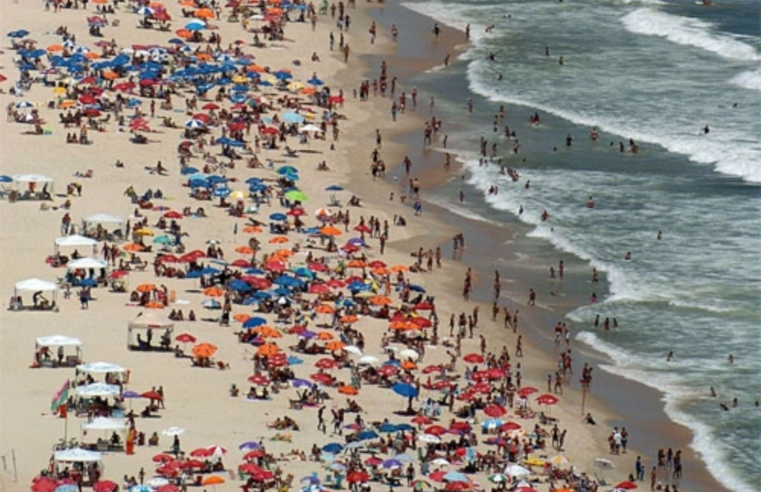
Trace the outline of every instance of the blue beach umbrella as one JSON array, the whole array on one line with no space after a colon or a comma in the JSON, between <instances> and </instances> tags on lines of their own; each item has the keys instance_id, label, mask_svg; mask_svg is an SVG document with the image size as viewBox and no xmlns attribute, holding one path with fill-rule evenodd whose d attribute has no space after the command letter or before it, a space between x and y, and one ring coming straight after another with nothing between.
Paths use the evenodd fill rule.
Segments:
<instances>
[{"instance_id":1,"label":"blue beach umbrella","mask_svg":"<svg viewBox=\"0 0 761 492\"><path fill-rule=\"evenodd\" d=\"M320 86L318 85L323 85L324 83L321 79L315 78L310 78L310 79L306 81L311 85L315 85Z\"/></svg>"},{"instance_id":2,"label":"blue beach umbrella","mask_svg":"<svg viewBox=\"0 0 761 492\"><path fill-rule=\"evenodd\" d=\"M337 185L331 185L326 188L326 191L342 191L343 189L341 186Z\"/></svg>"},{"instance_id":3,"label":"blue beach umbrella","mask_svg":"<svg viewBox=\"0 0 761 492\"><path fill-rule=\"evenodd\" d=\"M392 386L392 390L397 394L404 397L408 398L412 398L418 396L418 390L413 386L409 384L405 383L397 383Z\"/></svg>"},{"instance_id":4,"label":"blue beach umbrella","mask_svg":"<svg viewBox=\"0 0 761 492\"><path fill-rule=\"evenodd\" d=\"M281 213L274 213L269 216L270 221L271 220L276 221L284 221L288 218L285 214Z\"/></svg>"},{"instance_id":5,"label":"blue beach umbrella","mask_svg":"<svg viewBox=\"0 0 761 492\"><path fill-rule=\"evenodd\" d=\"M443 476L444 480L450 482L463 482L468 483L469 481L468 477L464 474L459 472L454 471L450 471Z\"/></svg>"},{"instance_id":6,"label":"blue beach umbrella","mask_svg":"<svg viewBox=\"0 0 761 492\"><path fill-rule=\"evenodd\" d=\"M281 167L277 169L276 173L280 175L297 174L299 173L298 169L293 166L281 166Z\"/></svg>"},{"instance_id":7,"label":"blue beach umbrella","mask_svg":"<svg viewBox=\"0 0 761 492\"><path fill-rule=\"evenodd\" d=\"M356 436L358 440L377 439L379 436L375 431L371 430L366 430L361 432Z\"/></svg>"},{"instance_id":8,"label":"blue beach umbrella","mask_svg":"<svg viewBox=\"0 0 761 492\"><path fill-rule=\"evenodd\" d=\"M385 433L390 433L397 432L398 429L396 425L391 423L384 423L379 426L379 431Z\"/></svg>"},{"instance_id":9,"label":"blue beach umbrella","mask_svg":"<svg viewBox=\"0 0 761 492\"><path fill-rule=\"evenodd\" d=\"M266 319L259 317L252 317L243 323L243 327L246 328L253 328L264 325L267 323Z\"/></svg>"},{"instance_id":10,"label":"blue beach umbrella","mask_svg":"<svg viewBox=\"0 0 761 492\"><path fill-rule=\"evenodd\" d=\"M262 447L261 446L258 442L248 441L239 445L239 449L242 450L254 450L259 449Z\"/></svg>"},{"instance_id":11,"label":"blue beach umbrella","mask_svg":"<svg viewBox=\"0 0 761 492\"><path fill-rule=\"evenodd\" d=\"M322 451L333 454L337 454L341 452L343 450L343 446L339 443L335 442L324 445L322 448Z\"/></svg>"}]
</instances>

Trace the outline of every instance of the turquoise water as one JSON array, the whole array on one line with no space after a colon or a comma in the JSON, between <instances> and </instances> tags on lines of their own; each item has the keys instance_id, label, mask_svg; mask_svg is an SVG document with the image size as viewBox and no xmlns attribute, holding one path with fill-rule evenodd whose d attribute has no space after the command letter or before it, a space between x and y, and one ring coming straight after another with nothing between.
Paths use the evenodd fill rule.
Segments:
<instances>
[{"instance_id":1,"label":"turquoise water","mask_svg":"<svg viewBox=\"0 0 761 492\"><path fill-rule=\"evenodd\" d=\"M743 0L702 7L693 2L627 1L481 1L410 2L407 7L460 28L470 22L474 44L453 67L421 75L414 81L436 96L436 110L446 113L450 141L465 167L465 181L444 187L433 200L461 213L499 223L520 220L531 227L530 234L580 258L606 275L611 291L599 292L600 302L568 313L578 339L608 356L611 361L603 369L664 391L667 415L694 430L693 446L707 462L710 472L731 491L756 490L761 478L757 457L761 452L761 410L753 402L761 398L760 316L761 272L761 64L758 2ZM499 144L499 158L522 174L518 184L498 173L498 165L480 166L474 152L480 135ZM619 330L595 329L592 322L596 315L618 319ZM514 141L501 136L504 123L514 130L522 146L518 154L511 153ZM508 115L495 134L490 123L499 106L504 105ZM620 152L618 144L631 138L640 146L640 153ZM728 403L738 397L740 406L724 413L718 402ZM601 129L597 143L588 138L592 125ZM474 98L474 114L463 111L468 96ZM537 111L543 123L536 127L526 122ZM464 204L454 203L460 187L468 198ZM595 209L585 208L587 196L594 195ZM540 220L543 209L552 215L548 222ZM567 133L574 138L572 147L564 145ZM487 194L491 186L499 186L499 195ZM493 33L484 33L486 24L496 24ZM720 393L717 399L709 395L711 385ZM666 362L667 352L674 351L675 361ZM711 133L700 132L708 124Z\"/></svg>"}]
</instances>

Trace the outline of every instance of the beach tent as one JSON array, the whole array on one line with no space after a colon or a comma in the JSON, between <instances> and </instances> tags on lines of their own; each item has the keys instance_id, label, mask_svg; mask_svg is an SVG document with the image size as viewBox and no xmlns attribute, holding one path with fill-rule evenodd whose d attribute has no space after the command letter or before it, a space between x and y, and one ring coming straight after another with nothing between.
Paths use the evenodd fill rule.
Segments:
<instances>
[{"instance_id":1,"label":"beach tent","mask_svg":"<svg viewBox=\"0 0 761 492\"><path fill-rule=\"evenodd\" d=\"M89 216L82 219L82 231L88 231L97 230L97 226L102 226L108 233L108 227L118 226L118 229L112 231L114 237L103 237L105 239L115 241L123 239L128 231L123 231L122 228L125 222L125 220L121 217L116 215L104 213L100 213ZM98 235L99 238L103 236Z\"/></svg>"},{"instance_id":2,"label":"beach tent","mask_svg":"<svg viewBox=\"0 0 761 492\"><path fill-rule=\"evenodd\" d=\"M81 380L83 374L109 374L121 376L122 382L126 384L129 379L129 370L116 364L105 362L94 362L77 366L76 369L77 369L76 373L79 380Z\"/></svg>"},{"instance_id":3,"label":"beach tent","mask_svg":"<svg viewBox=\"0 0 761 492\"><path fill-rule=\"evenodd\" d=\"M78 338L61 335L54 335L37 338L35 344L35 362L41 367L55 367L59 366L57 359L51 356L47 358L43 357L43 352L47 352L45 349L69 347L73 347L75 351L75 355L67 355L61 362L61 366L73 366L81 364L82 356L82 343Z\"/></svg>"},{"instance_id":4,"label":"beach tent","mask_svg":"<svg viewBox=\"0 0 761 492\"><path fill-rule=\"evenodd\" d=\"M104 373L125 373L129 370L116 364L105 362L95 362L77 366L77 370L83 373L95 374Z\"/></svg>"},{"instance_id":5,"label":"beach tent","mask_svg":"<svg viewBox=\"0 0 761 492\"><path fill-rule=\"evenodd\" d=\"M104 269L108 267L108 263L105 261L97 258L91 257L82 258L73 260L66 265L68 270L77 269Z\"/></svg>"},{"instance_id":6,"label":"beach tent","mask_svg":"<svg viewBox=\"0 0 761 492\"><path fill-rule=\"evenodd\" d=\"M80 386L76 388L76 394L82 398L107 397L112 397L120 395L120 387L116 385L101 383L92 383L92 384Z\"/></svg>"},{"instance_id":7,"label":"beach tent","mask_svg":"<svg viewBox=\"0 0 761 492\"><path fill-rule=\"evenodd\" d=\"M14 297L11 302L11 310L33 309L44 310L57 310L56 301L56 297L57 287L55 283L35 278L18 281L14 286ZM20 292L34 292L33 297L34 303L25 307ZM41 295L45 292L52 292L52 301L49 301Z\"/></svg>"},{"instance_id":8,"label":"beach tent","mask_svg":"<svg viewBox=\"0 0 761 492\"><path fill-rule=\"evenodd\" d=\"M149 346L142 342L144 338L138 339L138 335L140 331L149 330L162 330L161 337L168 337L171 342L171 335L174 329L174 322L161 315L155 310L150 310L136 317L128 326L128 336L127 345L129 349L136 349L161 350L161 344ZM171 350L171 346L164 343L164 350Z\"/></svg>"},{"instance_id":9,"label":"beach tent","mask_svg":"<svg viewBox=\"0 0 761 492\"><path fill-rule=\"evenodd\" d=\"M54 187L54 179L48 176L36 174L22 174L13 177L14 184L18 193L17 199L28 200L51 200Z\"/></svg>"},{"instance_id":10,"label":"beach tent","mask_svg":"<svg viewBox=\"0 0 761 492\"><path fill-rule=\"evenodd\" d=\"M101 453L80 448L74 448L65 450L57 451L54 454L54 458L55 472L58 473L61 466L68 468L72 463L98 463L98 468L102 473L104 470Z\"/></svg>"},{"instance_id":11,"label":"beach tent","mask_svg":"<svg viewBox=\"0 0 761 492\"><path fill-rule=\"evenodd\" d=\"M82 219L84 223L89 225L96 224L121 224L126 221L121 217L116 215L104 213L99 213L94 215L89 216Z\"/></svg>"},{"instance_id":12,"label":"beach tent","mask_svg":"<svg viewBox=\"0 0 761 492\"><path fill-rule=\"evenodd\" d=\"M57 238L54 242L54 252L58 253L59 248L64 247L85 247L89 246L93 248L93 254L97 253L95 249L98 243L96 240L80 235L72 235L70 236L65 236Z\"/></svg>"},{"instance_id":13,"label":"beach tent","mask_svg":"<svg viewBox=\"0 0 761 492\"><path fill-rule=\"evenodd\" d=\"M127 426L127 421L124 419L102 417L98 417L88 422L83 422L81 426L83 430L92 430L115 431L126 430Z\"/></svg>"},{"instance_id":14,"label":"beach tent","mask_svg":"<svg viewBox=\"0 0 761 492\"><path fill-rule=\"evenodd\" d=\"M94 443L99 451L103 451L124 450L123 445L126 439L126 433L128 429L128 425L126 419L102 417L98 417L88 422L86 421L81 424L82 436L79 442L90 442ZM121 434L118 443L112 443L110 439L112 433L116 433ZM99 433L101 437L87 437L90 432L95 433Z\"/></svg>"}]
</instances>

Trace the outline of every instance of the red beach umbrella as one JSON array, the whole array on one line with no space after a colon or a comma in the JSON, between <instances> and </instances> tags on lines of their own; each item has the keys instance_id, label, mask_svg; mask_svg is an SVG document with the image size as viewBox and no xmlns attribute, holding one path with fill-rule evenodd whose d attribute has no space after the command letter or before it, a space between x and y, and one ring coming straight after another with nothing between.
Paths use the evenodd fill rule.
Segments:
<instances>
[{"instance_id":1,"label":"red beach umbrella","mask_svg":"<svg viewBox=\"0 0 761 492\"><path fill-rule=\"evenodd\" d=\"M97 481L92 487L94 492L112 492L118 488L118 486L115 482L108 480Z\"/></svg>"},{"instance_id":2,"label":"red beach umbrella","mask_svg":"<svg viewBox=\"0 0 761 492\"><path fill-rule=\"evenodd\" d=\"M357 471L350 473L347 477L347 481L350 483L363 483L369 481L369 474L365 471Z\"/></svg>"},{"instance_id":3,"label":"red beach umbrella","mask_svg":"<svg viewBox=\"0 0 761 492\"><path fill-rule=\"evenodd\" d=\"M538 388L530 387L531 386L522 388L518 391L518 395L524 398L531 395L532 394L538 392Z\"/></svg>"},{"instance_id":4,"label":"red beach umbrella","mask_svg":"<svg viewBox=\"0 0 761 492\"><path fill-rule=\"evenodd\" d=\"M549 394L546 394L539 396L536 400L538 404L545 405L554 405L558 403L559 399L553 395Z\"/></svg>"},{"instance_id":5,"label":"red beach umbrella","mask_svg":"<svg viewBox=\"0 0 761 492\"><path fill-rule=\"evenodd\" d=\"M170 455L166 453L162 453L155 455L152 457L152 461L158 463L166 463L171 462L175 460L174 456Z\"/></svg>"},{"instance_id":6,"label":"red beach umbrella","mask_svg":"<svg viewBox=\"0 0 761 492\"><path fill-rule=\"evenodd\" d=\"M425 429L424 433L433 435L439 437L446 433L447 429L440 425L431 425Z\"/></svg>"},{"instance_id":7,"label":"red beach umbrella","mask_svg":"<svg viewBox=\"0 0 761 492\"><path fill-rule=\"evenodd\" d=\"M57 487L57 483L49 477L42 476L35 478L31 486L31 492L53 492Z\"/></svg>"},{"instance_id":8,"label":"red beach umbrella","mask_svg":"<svg viewBox=\"0 0 761 492\"><path fill-rule=\"evenodd\" d=\"M475 364L479 364L484 362L484 358L482 355L474 353L470 353L463 357L463 358L466 362Z\"/></svg>"},{"instance_id":9,"label":"red beach umbrella","mask_svg":"<svg viewBox=\"0 0 761 492\"><path fill-rule=\"evenodd\" d=\"M266 385L270 383L269 379L265 376L261 374L256 374L249 377L248 381L254 384L261 385Z\"/></svg>"},{"instance_id":10,"label":"red beach umbrella","mask_svg":"<svg viewBox=\"0 0 761 492\"><path fill-rule=\"evenodd\" d=\"M487 416L496 418L503 416L508 412L502 406L495 404L487 406L484 410L484 412Z\"/></svg>"}]
</instances>

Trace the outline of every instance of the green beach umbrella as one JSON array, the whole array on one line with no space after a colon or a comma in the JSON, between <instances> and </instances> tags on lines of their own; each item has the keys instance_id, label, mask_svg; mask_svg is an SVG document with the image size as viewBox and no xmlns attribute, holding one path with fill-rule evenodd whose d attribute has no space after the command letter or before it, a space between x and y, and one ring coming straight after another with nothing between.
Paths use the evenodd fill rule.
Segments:
<instances>
[{"instance_id":1,"label":"green beach umbrella","mask_svg":"<svg viewBox=\"0 0 761 492\"><path fill-rule=\"evenodd\" d=\"M489 476L487 479L493 483L506 483L510 482L510 478L505 475L500 473L496 473Z\"/></svg>"},{"instance_id":2,"label":"green beach umbrella","mask_svg":"<svg viewBox=\"0 0 761 492\"><path fill-rule=\"evenodd\" d=\"M303 202L307 200L306 196L302 191L298 190L293 190L288 192L283 196L290 201L294 201Z\"/></svg>"}]
</instances>

